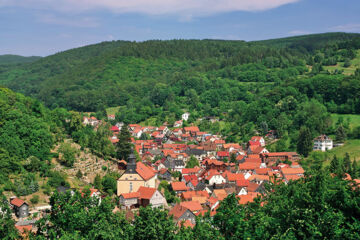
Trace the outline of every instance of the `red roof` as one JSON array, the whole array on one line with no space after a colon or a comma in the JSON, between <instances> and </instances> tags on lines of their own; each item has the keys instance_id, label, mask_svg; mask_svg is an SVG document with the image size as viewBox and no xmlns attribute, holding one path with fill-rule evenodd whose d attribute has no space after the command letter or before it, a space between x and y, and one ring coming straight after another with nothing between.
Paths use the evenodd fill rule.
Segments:
<instances>
[{"instance_id":1,"label":"red roof","mask_svg":"<svg viewBox=\"0 0 360 240\"><path fill-rule=\"evenodd\" d=\"M184 129L186 132L190 132L188 131L193 132L199 132L200 131L198 127L196 126L191 126L189 127L184 127Z\"/></svg>"},{"instance_id":2,"label":"red roof","mask_svg":"<svg viewBox=\"0 0 360 240\"><path fill-rule=\"evenodd\" d=\"M181 202L180 205L188 209L193 212L195 211L199 211L203 209L201 205L198 201L188 201L184 202Z\"/></svg>"},{"instance_id":3,"label":"red roof","mask_svg":"<svg viewBox=\"0 0 360 240\"><path fill-rule=\"evenodd\" d=\"M264 138L260 136L253 136L251 139L251 141L259 141Z\"/></svg>"},{"instance_id":4,"label":"red roof","mask_svg":"<svg viewBox=\"0 0 360 240\"><path fill-rule=\"evenodd\" d=\"M180 205L181 204L176 204L169 212L170 217L172 215L174 218L176 220L182 216L182 215L189 209L185 207Z\"/></svg>"},{"instance_id":5,"label":"red roof","mask_svg":"<svg viewBox=\"0 0 360 240\"><path fill-rule=\"evenodd\" d=\"M137 192L138 192L140 198L143 199L151 199L151 198L154 194L156 192L156 188L153 188L141 186L140 187Z\"/></svg>"},{"instance_id":6,"label":"red roof","mask_svg":"<svg viewBox=\"0 0 360 240\"><path fill-rule=\"evenodd\" d=\"M136 172L146 181L150 179L155 176L155 171L151 168L147 166L141 162L137 162Z\"/></svg>"},{"instance_id":7,"label":"red roof","mask_svg":"<svg viewBox=\"0 0 360 240\"><path fill-rule=\"evenodd\" d=\"M186 185L185 182L172 182L171 185L173 190L176 191L187 191L189 189Z\"/></svg>"},{"instance_id":8,"label":"red roof","mask_svg":"<svg viewBox=\"0 0 360 240\"><path fill-rule=\"evenodd\" d=\"M32 225L23 225L21 226L15 225L16 228L20 233L29 232L32 230Z\"/></svg>"},{"instance_id":9,"label":"red roof","mask_svg":"<svg viewBox=\"0 0 360 240\"><path fill-rule=\"evenodd\" d=\"M222 157L229 157L229 152L225 151L219 151L218 153L217 151L217 156Z\"/></svg>"},{"instance_id":10,"label":"red roof","mask_svg":"<svg viewBox=\"0 0 360 240\"><path fill-rule=\"evenodd\" d=\"M139 192L134 192L130 193L124 193L119 196L123 196L124 199L139 198L140 194Z\"/></svg>"},{"instance_id":11,"label":"red roof","mask_svg":"<svg viewBox=\"0 0 360 240\"><path fill-rule=\"evenodd\" d=\"M119 128L117 126L113 126L109 129L112 131L119 131Z\"/></svg>"},{"instance_id":12,"label":"red roof","mask_svg":"<svg viewBox=\"0 0 360 240\"><path fill-rule=\"evenodd\" d=\"M241 173L236 173L226 172L224 175L224 177L227 177L228 181L232 182L236 181L245 180L244 175Z\"/></svg>"},{"instance_id":13,"label":"red roof","mask_svg":"<svg viewBox=\"0 0 360 240\"><path fill-rule=\"evenodd\" d=\"M261 143L258 141L249 141L249 145L252 146L261 146Z\"/></svg>"},{"instance_id":14,"label":"red roof","mask_svg":"<svg viewBox=\"0 0 360 240\"><path fill-rule=\"evenodd\" d=\"M195 175L185 175L184 177L183 175L183 179L187 182L190 182L192 180L197 180L197 176Z\"/></svg>"},{"instance_id":15,"label":"red roof","mask_svg":"<svg viewBox=\"0 0 360 240\"><path fill-rule=\"evenodd\" d=\"M281 170L284 175L295 174L302 174L304 173L304 169L302 168L282 168Z\"/></svg>"},{"instance_id":16,"label":"red roof","mask_svg":"<svg viewBox=\"0 0 360 240\"><path fill-rule=\"evenodd\" d=\"M255 198L260 194L257 193L251 193L247 195L241 195L239 200L239 204L247 204L249 202L253 202Z\"/></svg>"},{"instance_id":17,"label":"red roof","mask_svg":"<svg viewBox=\"0 0 360 240\"><path fill-rule=\"evenodd\" d=\"M204 197L209 198L209 195L207 191L203 190L204 191L187 191L182 193L182 197L185 199L190 199L194 197Z\"/></svg>"},{"instance_id":18,"label":"red roof","mask_svg":"<svg viewBox=\"0 0 360 240\"><path fill-rule=\"evenodd\" d=\"M169 170L165 168L161 169L159 172L160 174L164 174ZM158 161L160 162L159 159Z\"/></svg>"},{"instance_id":19,"label":"red roof","mask_svg":"<svg viewBox=\"0 0 360 240\"><path fill-rule=\"evenodd\" d=\"M18 198L15 198L11 200L10 203L15 206L20 207L24 204L26 204L24 201Z\"/></svg>"},{"instance_id":20,"label":"red roof","mask_svg":"<svg viewBox=\"0 0 360 240\"><path fill-rule=\"evenodd\" d=\"M268 172L272 170L269 168L258 168L256 169L255 170L256 174L264 175L268 175Z\"/></svg>"},{"instance_id":21,"label":"red roof","mask_svg":"<svg viewBox=\"0 0 360 240\"><path fill-rule=\"evenodd\" d=\"M260 163L252 162L246 162L239 164L239 170L252 170L256 169L260 167Z\"/></svg>"},{"instance_id":22,"label":"red roof","mask_svg":"<svg viewBox=\"0 0 360 240\"><path fill-rule=\"evenodd\" d=\"M199 172L201 168L197 166L193 168L184 168L183 167L182 172L183 176L185 174L195 174Z\"/></svg>"},{"instance_id":23,"label":"red roof","mask_svg":"<svg viewBox=\"0 0 360 240\"><path fill-rule=\"evenodd\" d=\"M236 185L239 187L248 187L250 183L250 182L251 181L247 180L243 179L245 180L240 180L236 181Z\"/></svg>"}]
</instances>

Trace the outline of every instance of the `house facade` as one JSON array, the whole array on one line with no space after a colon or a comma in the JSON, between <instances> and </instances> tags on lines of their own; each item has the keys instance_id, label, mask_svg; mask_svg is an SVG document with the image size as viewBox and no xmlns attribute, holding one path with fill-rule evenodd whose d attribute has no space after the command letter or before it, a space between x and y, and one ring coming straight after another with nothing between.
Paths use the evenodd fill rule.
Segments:
<instances>
[{"instance_id":1,"label":"house facade","mask_svg":"<svg viewBox=\"0 0 360 240\"><path fill-rule=\"evenodd\" d=\"M136 159L134 154L130 154L126 170L122 176L117 180L117 194L118 196L124 193L128 193L135 192L142 186L147 187L151 187L156 188L156 174L152 169L141 162L136 163Z\"/></svg>"},{"instance_id":2,"label":"house facade","mask_svg":"<svg viewBox=\"0 0 360 240\"><path fill-rule=\"evenodd\" d=\"M331 150L333 147L333 140L329 137L326 135L321 135L314 139L314 143L313 150L319 150L323 152L328 151L326 150Z\"/></svg>"},{"instance_id":3,"label":"house facade","mask_svg":"<svg viewBox=\"0 0 360 240\"><path fill-rule=\"evenodd\" d=\"M19 218L24 218L28 216L29 214L29 205L24 201L18 198L12 198L10 202L11 206L12 206L16 216Z\"/></svg>"}]
</instances>

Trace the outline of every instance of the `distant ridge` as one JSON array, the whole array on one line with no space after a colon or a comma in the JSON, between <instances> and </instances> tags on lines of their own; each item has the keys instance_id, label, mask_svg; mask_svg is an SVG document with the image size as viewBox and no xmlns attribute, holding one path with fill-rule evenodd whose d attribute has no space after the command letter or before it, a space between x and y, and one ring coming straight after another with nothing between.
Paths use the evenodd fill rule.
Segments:
<instances>
[{"instance_id":1,"label":"distant ridge","mask_svg":"<svg viewBox=\"0 0 360 240\"><path fill-rule=\"evenodd\" d=\"M37 56L32 56L26 57L18 55L6 54L4 55L0 55L0 65L9 65L13 64L30 63L36 61L42 58L43 57Z\"/></svg>"}]
</instances>

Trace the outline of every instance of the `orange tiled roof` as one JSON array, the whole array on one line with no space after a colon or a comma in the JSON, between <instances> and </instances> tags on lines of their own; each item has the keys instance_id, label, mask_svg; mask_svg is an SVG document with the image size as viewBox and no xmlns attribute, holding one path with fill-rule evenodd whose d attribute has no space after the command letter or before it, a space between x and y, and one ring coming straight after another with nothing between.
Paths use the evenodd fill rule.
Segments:
<instances>
[{"instance_id":1,"label":"orange tiled roof","mask_svg":"<svg viewBox=\"0 0 360 240\"><path fill-rule=\"evenodd\" d=\"M260 163L252 162L246 162L239 164L239 170L252 170L256 169L260 167Z\"/></svg>"},{"instance_id":2,"label":"orange tiled roof","mask_svg":"<svg viewBox=\"0 0 360 240\"><path fill-rule=\"evenodd\" d=\"M200 203L196 201L187 201L185 202L181 202L180 205L184 207L189 209L189 210L193 212L202 210L203 209Z\"/></svg>"},{"instance_id":3,"label":"orange tiled roof","mask_svg":"<svg viewBox=\"0 0 360 240\"><path fill-rule=\"evenodd\" d=\"M151 168L147 166L141 162L137 162L136 172L146 181L150 179L155 176L155 171Z\"/></svg>"},{"instance_id":4,"label":"orange tiled roof","mask_svg":"<svg viewBox=\"0 0 360 240\"><path fill-rule=\"evenodd\" d=\"M24 201L18 198L15 198L11 200L10 203L15 206L20 207L25 203Z\"/></svg>"},{"instance_id":5,"label":"orange tiled roof","mask_svg":"<svg viewBox=\"0 0 360 240\"><path fill-rule=\"evenodd\" d=\"M304 174L304 169L302 168L282 168L281 170L284 175L295 174Z\"/></svg>"},{"instance_id":6,"label":"orange tiled roof","mask_svg":"<svg viewBox=\"0 0 360 240\"><path fill-rule=\"evenodd\" d=\"M187 191L189 189L186 185L185 182L172 182L171 185L173 190L176 191Z\"/></svg>"},{"instance_id":7,"label":"orange tiled roof","mask_svg":"<svg viewBox=\"0 0 360 240\"><path fill-rule=\"evenodd\" d=\"M156 192L156 188L152 188L148 187L140 186L137 192L139 193L139 197L142 199L151 199L151 198L154 194Z\"/></svg>"},{"instance_id":8,"label":"orange tiled roof","mask_svg":"<svg viewBox=\"0 0 360 240\"><path fill-rule=\"evenodd\" d=\"M124 199L138 198L140 195L140 193L138 192L133 192L129 193L124 193L119 196L123 196Z\"/></svg>"},{"instance_id":9,"label":"orange tiled roof","mask_svg":"<svg viewBox=\"0 0 360 240\"><path fill-rule=\"evenodd\" d=\"M220 201L226 198L227 196L227 194L225 190L223 189L215 189L213 192L213 193Z\"/></svg>"},{"instance_id":10,"label":"orange tiled roof","mask_svg":"<svg viewBox=\"0 0 360 240\"><path fill-rule=\"evenodd\" d=\"M182 216L182 215L189 209L179 204L176 204L169 212L168 214L171 216L171 214L174 218L176 220Z\"/></svg>"}]
</instances>

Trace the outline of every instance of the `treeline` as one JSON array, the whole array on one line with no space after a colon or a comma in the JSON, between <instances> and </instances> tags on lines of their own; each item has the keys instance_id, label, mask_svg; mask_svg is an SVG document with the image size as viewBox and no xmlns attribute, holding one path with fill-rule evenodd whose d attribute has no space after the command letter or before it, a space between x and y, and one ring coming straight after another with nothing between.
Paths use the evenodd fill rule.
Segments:
<instances>
[{"instance_id":1,"label":"treeline","mask_svg":"<svg viewBox=\"0 0 360 240\"><path fill-rule=\"evenodd\" d=\"M149 207L140 209L140 211L132 214L113 211L114 203L108 198L102 199L100 204L97 198L91 198L85 189L85 195L77 192L73 195L71 193L61 194L55 192L50 201L52 207L51 212L37 222L38 229L36 234L30 235L30 239L163 239L217 239L326 239L360 239L360 233L360 191L355 182L344 180L342 175L332 173L319 165L315 165L314 169L308 171L305 178L285 184L281 181L266 185L266 195L256 198L254 202L243 205L237 204L240 196L230 195L222 201L214 216L210 217L209 213L197 217L195 226L191 228L176 225L166 211ZM10 217L6 215L0 221L0 227L5 230L0 232L0 237L14 239L18 236ZM7 209L6 205L0 202L2 209Z\"/></svg>"}]
</instances>

